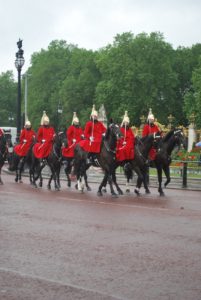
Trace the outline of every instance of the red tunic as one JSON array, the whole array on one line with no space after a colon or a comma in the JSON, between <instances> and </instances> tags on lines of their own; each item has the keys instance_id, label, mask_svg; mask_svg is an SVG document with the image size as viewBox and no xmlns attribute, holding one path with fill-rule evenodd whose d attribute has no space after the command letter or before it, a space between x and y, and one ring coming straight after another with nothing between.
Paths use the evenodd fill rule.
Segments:
<instances>
[{"instance_id":1,"label":"red tunic","mask_svg":"<svg viewBox=\"0 0 201 300\"><path fill-rule=\"evenodd\" d=\"M38 142L34 145L33 150L34 154L36 158L43 158L48 157L52 149L53 140L54 134L55 136L55 131L53 127L49 127L41 126L38 130L37 136L37 140Z\"/></svg>"},{"instance_id":2,"label":"red tunic","mask_svg":"<svg viewBox=\"0 0 201 300\"><path fill-rule=\"evenodd\" d=\"M131 160L134 159L134 153L135 137L133 132L131 128L129 128L121 127L120 130L123 135L123 137L117 141L117 146L116 157L117 161Z\"/></svg>"},{"instance_id":3,"label":"red tunic","mask_svg":"<svg viewBox=\"0 0 201 300\"><path fill-rule=\"evenodd\" d=\"M0 138L3 134L4 136L4 133L2 129L0 127Z\"/></svg>"},{"instance_id":4,"label":"red tunic","mask_svg":"<svg viewBox=\"0 0 201 300\"><path fill-rule=\"evenodd\" d=\"M150 134L156 133L161 131L160 130L156 124L153 124L151 127L150 124L145 124L142 132L142 137L147 136ZM155 160L156 154L156 149L152 147L150 150L149 154L149 158L152 160Z\"/></svg>"},{"instance_id":5,"label":"red tunic","mask_svg":"<svg viewBox=\"0 0 201 300\"><path fill-rule=\"evenodd\" d=\"M84 135L86 138L86 140L84 140L80 141L80 145L85 151L95 153L99 153L102 139L102 134L106 132L106 128L101 121L92 122L94 121L88 121L85 126ZM91 136L93 140L90 140Z\"/></svg>"},{"instance_id":6,"label":"red tunic","mask_svg":"<svg viewBox=\"0 0 201 300\"><path fill-rule=\"evenodd\" d=\"M72 125L67 129L66 134L67 139L68 143L68 146L63 148L62 149L62 155L65 157L74 157L74 150L75 146L78 142L82 140L81 134L82 135L83 135L83 131L81 127L77 127L74 125Z\"/></svg>"},{"instance_id":7,"label":"red tunic","mask_svg":"<svg viewBox=\"0 0 201 300\"><path fill-rule=\"evenodd\" d=\"M19 156L26 156L33 142L36 135L34 131L34 130L31 129L29 130L25 128L21 131L20 138L20 143L14 147L14 152Z\"/></svg>"}]
</instances>

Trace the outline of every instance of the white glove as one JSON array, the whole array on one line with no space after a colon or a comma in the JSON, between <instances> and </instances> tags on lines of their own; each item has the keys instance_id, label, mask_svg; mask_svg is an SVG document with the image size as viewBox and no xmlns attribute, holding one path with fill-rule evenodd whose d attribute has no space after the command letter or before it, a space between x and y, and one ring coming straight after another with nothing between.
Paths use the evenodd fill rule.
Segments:
<instances>
[{"instance_id":1,"label":"white glove","mask_svg":"<svg viewBox=\"0 0 201 300\"><path fill-rule=\"evenodd\" d=\"M23 143L26 143L28 141L25 139L24 138Z\"/></svg>"},{"instance_id":2,"label":"white glove","mask_svg":"<svg viewBox=\"0 0 201 300\"><path fill-rule=\"evenodd\" d=\"M83 140L85 138L84 134L82 134L81 137Z\"/></svg>"},{"instance_id":3,"label":"white glove","mask_svg":"<svg viewBox=\"0 0 201 300\"><path fill-rule=\"evenodd\" d=\"M44 139L42 139L42 143L43 143L47 140Z\"/></svg>"},{"instance_id":4,"label":"white glove","mask_svg":"<svg viewBox=\"0 0 201 300\"><path fill-rule=\"evenodd\" d=\"M104 134L103 132L102 137L105 137L105 133Z\"/></svg>"},{"instance_id":5,"label":"white glove","mask_svg":"<svg viewBox=\"0 0 201 300\"><path fill-rule=\"evenodd\" d=\"M92 143L94 141L94 137L93 136L89 136L91 137L89 138Z\"/></svg>"},{"instance_id":6,"label":"white glove","mask_svg":"<svg viewBox=\"0 0 201 300\"><path fill-rule=\"evenodd\" d=\"M126 145L126 141L125 142L124 140L123 145Z\"/></svg>"},{"instance_id":7,"label":"white glove","mask_svg":"<svg viewBox=\"0 0 201 300\"><path fill-rule=\"evenodd\" d=\"M76 139L72 139L72 142L75 143L76 141Z\"/></svg>"}]
</instances>

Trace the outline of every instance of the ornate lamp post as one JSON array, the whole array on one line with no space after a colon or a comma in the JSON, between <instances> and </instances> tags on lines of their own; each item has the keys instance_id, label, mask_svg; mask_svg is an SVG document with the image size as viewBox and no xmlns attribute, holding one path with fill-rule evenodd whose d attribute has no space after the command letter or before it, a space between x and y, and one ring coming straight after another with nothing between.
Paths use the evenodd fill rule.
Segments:
<instances>
[{"instance_id":1,"label":"ornate lamp post","mask_svg":"<svg viewBox=\"0 0 201 300\"><path fill-rule=\"evenodd\" d=\"M17 43L18 48L18 52L16 54L15 66L18 72L18 89L17 106L17 136L16 140L19 141L20 132L21 128L21 70L23 66L25 61L23 55L24 51L22 49L22 40L18 39L20 40Z\"/></svg>"},{"instance_id":2,"label":"ornate lamp post","mask_svg":"<svg viewBox=\"0 0 201 300\"><path fill-rule=\"evenodd\" d=\"M62 115L63 111L62 106L60 100L57 107L57 115L58 119L57 126L57 131L59 131L60 123L60 116Z\"/></svg>"},{"instance_id":3,"label":"ornate lamp post","mask_svg":"<svg viewBox=\"0 0 201 300\"><path fill-rule=\"evenodd\" d=\"M168 117L168 123L169 121L168 128L171 129L172 128L172 124L174 120L174 115L173 117L171 113Z\"/></svg>"},{"instance_id":4,"label":"ornate lamp post","mask_svg":"<svg viewBox=\"0 0 201 300\"><path fill-rule=\"evenodd\" d=\"M194 125L195 121L195 114L193 113L189 116L189 120L192 125Z\"/></svg>"},{"instance_id":5,"label":"ornate lamp post","mask_svg":"<svg viewBox=\"0 0 201 300\"><path fill-rule=\"evenodd\" d=\"M13 113L11 113L8 118L9 122L9 124L13 125L14 118L12 114Z\"/></svg>"},{"instance_id":6,"label":"ornate lamp post","mask_svg":"<svg viewBox=\"0 0 201 300\"><path fill-rule=\"evenodd\" d=\"M144 126L146 119L147 118L143 115L141 116L140 117L141 124L140 127L142 128Z\"/></svg>"}]
</instances>

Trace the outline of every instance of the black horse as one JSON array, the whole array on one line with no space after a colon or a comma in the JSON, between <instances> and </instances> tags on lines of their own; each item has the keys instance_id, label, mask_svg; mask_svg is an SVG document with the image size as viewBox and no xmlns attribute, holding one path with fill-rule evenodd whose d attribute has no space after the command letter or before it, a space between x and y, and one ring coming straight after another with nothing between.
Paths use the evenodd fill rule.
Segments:
<instances>
[{"instance_id":1,"label":"black horse","mask_svg":"<svg viewBox=\"0 0 201 300\"><path fill-rule=\"evenodd\" d=\"M1 135L0 140L0 184L3 184L3 182L1 178L1 171L6 159L9 159L9 155L8 157L9 151L9 147L10 149L13 145L12 144L11 134L4 133L6 134Z\"/></svg>"},{"instance_id":2,"label":"black horse","mask_svg":"<svg viewBox=\"0 0 201 300\"><path fill-rule=\"evenodd\" d=\"M100 153L96 153L94 158L94 162L90 164L87 164L88 153L82 149L78 143L75 148L74 167L74 172L77 178L78 190L83 191L84 187L83 181L86 174L87 168L91 165L101 167L104 172L104 177L98 189L97 195L102 196L102 189L106 184L108 182L110 186L111 193L113 196L117 196L113 188L113 175L115 172L116 145L117 139L122 136L119 126L115 123L111 123L108 127L105 135L102 140Z\"/></svg>"},{"instance_id":3,"label":"black horse","mask_svg":"<svg viewBox=\"0 0 201 300\"><path fill-rule=\"evenodd\" d=\"M155 167L157 170L158 181L159 185L158 190L160 196L164 196L164 193L162 187L162 171L163 171L166 177L166 181L164 185L166 187L169 183L171 180L170 176L170 172L171 154L174 148L176 147L180 148L181 144L185 149L187 145L187 140L184 134L182 129L178 128L174 129L170 130L160 141L158 145L157 152L155 160L151 162L151 167ZM149 170L147 167L147 171Z\"/></svg>"},{"instance_id":4,"label":"black horse","mask_svg":"<svg viewBox=\"0 0 201 300\"><path fill-rule=\"evenodd\" d=\"M55 191L60 189L60 177L61 161L62 157L61 148L63 144L64 146L65 140L66 138L64 133L62 132L57 133L59 134L55 134L53 142L52 150L49 155L49 156L44 159L39 159L35 157L33 151L32 152L31 157L32 163L31 168L31 172L34 174L33 179L33 183L36 188L37 186L36 180L37 182L38 178L41 178L41 173L45 166L49 167L51 172L51 176L49 180L47 185L48 189L51 189L51 181L54 180Z\"/></svg>"},{"instance_id":5,"label":"black horse","mask_svg":"<svg viewBox=\"0 0 201 300\"><path fill-rule=\"evenodd\" d=\"M32 149L34 145L35 141L33 138L33 142L26 156L20 156L15 152L10 153L9 165L9 169L10 171L14 171L16 172L15 181L16 182L22 183L22 174L25 169L29 169L29 173L30 183L33 184L33 179L34 173L32 169ZM42 178L40 178L40 185L42 185ZM37 167L39 166L34 166Z\"/></svg>"},{"instance_id":6,"label":"black horse","mask_svg":"<svg viewBox=\"0 0 201 300\"><path fill-rule=\"evenodd\" d=\"M137 175L137 182L136 187L134 190L137 195L141 194L140 193L140 189L143 182L146 194L150 193L148 186L147 173L148 161L149 163L148 158L149 152L152 147L156 147L159 142L161 138L161 136L160 132L157 133L151 134L142 138L136 137L135 146L135 154L134 159L127 162L123 165L125 175L127 180L126 185L126 192L130 192L129 183L130 179L134 178L133 177L133 173L134 171Z\"/></svg>"}]
</instances>

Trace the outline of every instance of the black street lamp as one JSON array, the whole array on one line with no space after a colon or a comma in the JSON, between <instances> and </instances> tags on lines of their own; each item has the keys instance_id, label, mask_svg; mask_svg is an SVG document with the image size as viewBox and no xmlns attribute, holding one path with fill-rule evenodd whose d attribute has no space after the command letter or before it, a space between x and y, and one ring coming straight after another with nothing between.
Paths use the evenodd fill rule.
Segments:
<instances>
[{"instance_id":1,"label":"black street lamp","mask_svg":"<svg viewBox=\"0 0 201 300\"><path fill-rule=\"evenodd\" d=\"M60 129L60 116L62 116L63 111L61 102L59 101L57 108L57 131L61 130Z\"/></svg>"},{"instance_id":2,"label":"black street lamp","mask_svg":"<svg viewBox=\"0 0 201 300\"><path fill-rule=\"evenodd\" d=\"M16 54L15 67L17 68L18 74L18 88L17 105L17 136L16 140L19 141L19 139L21 128L21 70L23 66L25 61L23 55L24 51L22 49L22 40L18 39L20 40L17 43L18 49L19 49L17 53Z\"/></svg>"}]
</instances>

